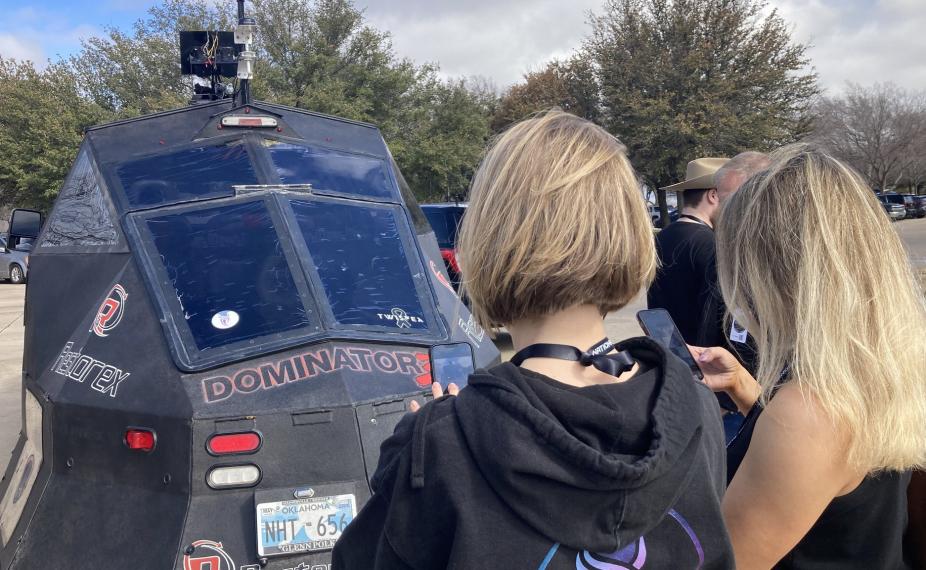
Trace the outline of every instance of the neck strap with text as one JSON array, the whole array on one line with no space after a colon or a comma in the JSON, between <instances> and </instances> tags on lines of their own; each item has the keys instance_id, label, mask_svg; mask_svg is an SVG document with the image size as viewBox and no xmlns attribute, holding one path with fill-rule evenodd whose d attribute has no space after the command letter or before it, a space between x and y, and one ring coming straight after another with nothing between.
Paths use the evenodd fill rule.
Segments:
<instances>
[{"instance_id":1,"label":"neck strap with text","mask_svg":"<svg viewBox=\"0 0 926 570\"><path fill-rule=\"evenodd\" d=\"M634 360L627 351L621 351L614 354L607 354L616 347L610 340L606 338L594 345L587 351L583 351L573 346L556 344L540 343L530 345L519 351L510 359L512 363L519 367L526 360L532 358L550 358L578 362L584 366L593 366L604 373L614 376L618 376L632 369L634 365Z\"/></svg>"}]
</instances>

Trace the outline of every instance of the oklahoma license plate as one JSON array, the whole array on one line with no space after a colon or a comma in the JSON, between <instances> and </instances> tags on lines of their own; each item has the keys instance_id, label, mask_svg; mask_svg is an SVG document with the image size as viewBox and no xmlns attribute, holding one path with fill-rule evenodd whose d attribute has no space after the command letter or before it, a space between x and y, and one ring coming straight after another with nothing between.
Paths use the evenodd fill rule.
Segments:
<instances>
[{"instance_id":1,"label":"oklahoma license plate","mask_svg":"<svg viewBox=\"0 0 926 570\"><path fill-rule=\"evenodd\" d=\"M257 524L258 552L260 556L269 556L326 550L330 550L343 531L356 515L356 500L353 494L309 498L262 503L256 506Z\"/></svg>"}]
</instances>

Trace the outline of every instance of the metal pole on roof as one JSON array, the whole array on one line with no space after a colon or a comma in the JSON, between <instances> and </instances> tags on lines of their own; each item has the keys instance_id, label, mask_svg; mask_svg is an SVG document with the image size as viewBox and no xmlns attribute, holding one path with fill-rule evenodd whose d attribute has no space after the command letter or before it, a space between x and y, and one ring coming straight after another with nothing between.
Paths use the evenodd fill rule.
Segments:
<instances>
[{"instance_id":1,"label":"metal pole on roof","mask_svg":"<svg viewBox=\"0 0 926 570\"><path fill-rule=\"evenodd\" d=\"M235 43L243 45L243 49L238 55L238 66L237 75L239 82L240 105L247 105L251 103L250 81L253 76L253 67L255 59L255 53L250 49L250 45L254 40L254 34L256 30L256 22L253 18L245 16L244 0L237 0L238 16L238 25L235 32Z\"/></svg>"}]
</instances>

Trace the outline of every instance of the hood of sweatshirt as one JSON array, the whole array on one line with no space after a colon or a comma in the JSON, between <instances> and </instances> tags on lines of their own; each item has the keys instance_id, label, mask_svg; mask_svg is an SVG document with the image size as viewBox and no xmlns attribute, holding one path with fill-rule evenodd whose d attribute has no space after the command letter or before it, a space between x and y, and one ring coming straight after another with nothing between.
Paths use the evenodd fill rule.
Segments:
<instances>
[{"instance_id":1,"label":"hood of sweatshirt","mask_svg":"<svg viewBox=\"0 0 926 570\"><path fill-rule=\"evenodd\" d=\"M456 411L463 434L482 475L504 503L528 525L550 539L573 548L609 552L619 549L649 532L661 521L686 487L702 433L698 388L687 366L649 338L635 338L617 345L656 375L656 390L652 402L652 413L645 424L627 419L642 416L639 410L624 409L630 404L616 400L608 403L595 402L567 389L555 392L556 402L550 402L550 390L538 389L537 382L556 382L507 362L471 375L468 387L456 398ZM578 398L574 408L581 413L565 414L554 411L570 408L568 398ZM589 442L615 440L616 446L601 446ZM592 434L581 438L574 434Z\"/></svg>"}]
</instances>

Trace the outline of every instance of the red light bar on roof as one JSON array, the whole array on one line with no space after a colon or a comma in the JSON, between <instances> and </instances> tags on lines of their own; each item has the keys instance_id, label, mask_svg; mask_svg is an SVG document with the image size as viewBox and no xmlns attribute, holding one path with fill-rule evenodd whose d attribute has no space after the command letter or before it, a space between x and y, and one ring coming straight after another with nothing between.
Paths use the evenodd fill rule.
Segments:
<instances>
[{"instance_id":1,"label":"red light bar on roof","mask_svg":"<svg viewBox=\"0 0 926 570\"><path fill-rule=\"evenodd\" d=\"M278 123L277 119L272 117L260 116L247 117L243 116L231 115L222 117L221 122L222 127L269 128L277 127Z\"/></svg>"}]
</instances>

